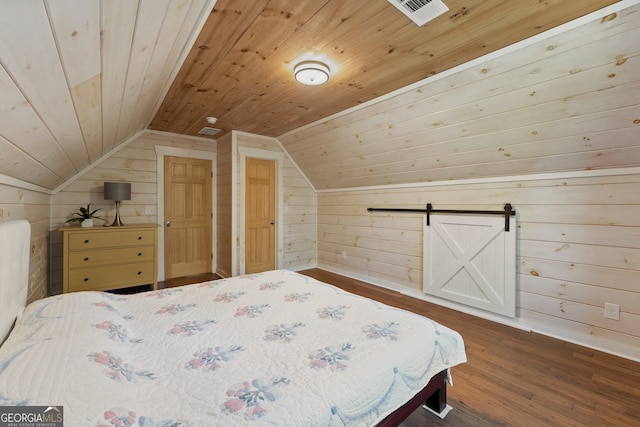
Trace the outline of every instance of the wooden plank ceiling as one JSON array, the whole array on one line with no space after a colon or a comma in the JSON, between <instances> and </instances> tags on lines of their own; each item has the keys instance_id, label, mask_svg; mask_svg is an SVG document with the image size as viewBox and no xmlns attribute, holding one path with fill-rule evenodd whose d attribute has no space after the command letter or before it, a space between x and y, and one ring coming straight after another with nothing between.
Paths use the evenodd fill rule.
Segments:
<instances>
[{"instance_id":1,"label":"wooden plank ceiling","mask_svg":"<svg viewBox=\"0 0 640 427\"><path fill-rule=\"evenodd\" d=\"M163 96L214 4L214 0L64 0L28 1L12 0L0 2L0 174L1 182L12 182L11 178L53 190L147 127Z\"/></svg>"},{"instance_id":2,"label":"wooden plank ceiling","mask_svg":"<svg viewBox=\"0 0 640 427\"><path fill-rule=\"evenodd\" d=\"M219 120L214 127L222 130L216 138L233 129L274 137L395 90L567 22L615 2L611 0L510 1L506 0L444 0L450 11L421 27L417 26L385 0L366 1L324 0L256 0L248 1L218 0L188 57L149 127L156 130L194 135L207 124L206 116L214 116ZM310 54L318 55L331 65L332 75L327 84L308 88L294 81L292 72L296 59Z\"/></svg>"}]
</instances>

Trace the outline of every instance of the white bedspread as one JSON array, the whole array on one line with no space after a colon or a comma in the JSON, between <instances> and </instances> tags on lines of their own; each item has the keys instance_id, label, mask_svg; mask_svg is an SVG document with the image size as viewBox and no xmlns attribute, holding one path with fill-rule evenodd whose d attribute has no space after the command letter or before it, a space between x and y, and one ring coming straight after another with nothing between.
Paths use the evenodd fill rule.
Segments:
<instances>
[{"instance_id":1,"label":"white bedspread","mask_svg":"<svg viewBox=\"0 0 640 427\"><path fill-rule=\"evenodd\" d=\"M467 361L461 335L424 317L367 300L294 272L281 270L126 296L97 292L71 293L34 302L24 312L6 343L0 349L0 405L63 405L66 426L311 426L374 425L417 393L437 372Z\"/></svg>"}]
</instances>

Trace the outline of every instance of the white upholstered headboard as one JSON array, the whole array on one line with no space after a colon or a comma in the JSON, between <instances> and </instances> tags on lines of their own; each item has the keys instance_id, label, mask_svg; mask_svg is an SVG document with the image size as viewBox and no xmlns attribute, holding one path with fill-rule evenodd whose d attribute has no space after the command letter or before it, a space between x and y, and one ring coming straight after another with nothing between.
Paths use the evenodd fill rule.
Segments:
<instances>
[{"instance_id":1,"label":"white upholstered headboard","mask_svg":"<svg viewBox=\"0 0 640 427\"><path fill-rule=\"evenodd\" d=\"M30 249L30 224L25 220L17 220L0 223L0 343L2 343L11 329L16 318L26 305L28 293L28 284Z\"/></svg>"}]
</instances>

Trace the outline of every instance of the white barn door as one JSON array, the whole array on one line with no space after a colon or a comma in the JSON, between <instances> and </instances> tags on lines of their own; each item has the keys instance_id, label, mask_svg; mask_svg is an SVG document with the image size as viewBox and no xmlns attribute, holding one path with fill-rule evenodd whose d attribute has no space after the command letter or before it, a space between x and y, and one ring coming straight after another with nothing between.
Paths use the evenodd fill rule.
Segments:
<instances>
[{"instance_id":1,"label":"white barn door","mask_svg":"<svg viewBox=\"0 0 640 427\"><path fill-rule=\"evenodd\" d=\"M470 215L443 215L431 214L430 219L430 226L424 225L424 293L506 316L515 317L516 311L516 291L515 218L510 216L509 232L505 232L505 217L497 215L476 216Z\"/></svg>"}]
</instances>

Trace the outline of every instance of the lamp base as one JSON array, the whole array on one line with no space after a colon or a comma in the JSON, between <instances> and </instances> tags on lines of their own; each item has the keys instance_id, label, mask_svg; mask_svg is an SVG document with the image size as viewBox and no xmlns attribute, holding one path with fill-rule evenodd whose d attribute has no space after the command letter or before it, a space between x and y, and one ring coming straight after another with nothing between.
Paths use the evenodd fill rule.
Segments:
<instances>
[{"instance_id":1,"label":"lamp base","mask_svg":"<svg viewBox=\"0 0 640 427\"><path fill-rule=\"evenodd\" d=\"M120 209L120 202L122 201L116 201L116 216L113 223L112 222L111 226L124 226L124 222L123 224L120 217L119 207Z\"/></svg>"},{"instance_id":2,"label":"lamp base","mask_svg":"<svg viewBox=\"0 0 640 427\"><path fill-rule=\"evenodd\" d=\"M122 222L119 217L116 217L116 218L112 224L110 225L113 226L123 226L126 224L122 223Z\"/></svg>"}]
</instances>

